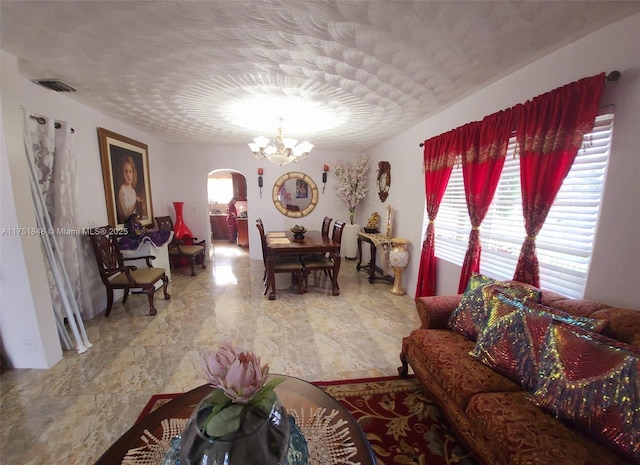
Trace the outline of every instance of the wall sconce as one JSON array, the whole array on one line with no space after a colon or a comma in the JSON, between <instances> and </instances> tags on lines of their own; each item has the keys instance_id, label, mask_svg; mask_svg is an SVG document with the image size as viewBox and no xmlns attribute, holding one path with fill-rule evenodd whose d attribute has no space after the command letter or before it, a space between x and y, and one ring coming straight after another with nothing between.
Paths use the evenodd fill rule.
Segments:
<instances>
[{"instance_id":1,"label":"wall sconce","mask_svg":"<svg viewBox=\"0 0 640 465\"><path fill-rule=\"evenodd\" d=\"M260 198L262 198L263 176L262 178L262 176L264 171L263 168L258 168L258 185L260 189Z\"/></svg>"},{"instance_id":2,"label":"wall sconce","mask_svg":"<svg viewBox=\"0 0 640 465\"><path fill-rule=\"evenodd\" d=\"M329 171L329 167L326 163L325 165L324 163L323 168L322 180L323 184L323 193L324 195L327 179L327 172Z\"/></svg>"}]
</instances>

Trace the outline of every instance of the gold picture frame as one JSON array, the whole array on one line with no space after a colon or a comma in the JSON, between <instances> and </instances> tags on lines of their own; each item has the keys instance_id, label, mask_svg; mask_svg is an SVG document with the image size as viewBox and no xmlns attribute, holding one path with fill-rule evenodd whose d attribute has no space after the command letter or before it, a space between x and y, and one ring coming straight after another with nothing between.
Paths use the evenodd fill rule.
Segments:
<instances>
[{"instance_id":1,"label":"gold picture frame","mask_svg":"<svg viewBox=\"0 0 640 465\"><path fill-rule=\"evenodd\" d=\"M144 226L153 226L153 213L147 145L103 128L98 128L98 135L102 169L109 226L123 229L130 215L135 214L140 217L140 223Z\"/></svg>"},{"instance_id":2,"label":"gold picture frame","mask_svg":"<svg viewBox=\"0 0 640 465\"><path fill-rule=\"evenodd\" d=\"M291 218L298 218L303 217L311 213L318 203L318 190L316 184L308 175L298 172L289 172L279 177L274 184L272 191L272 198L275 206L280 213ZM306 186L305 192L306 196L298 196L297 194L301 185Z\"/></svg>"}]
</instances>

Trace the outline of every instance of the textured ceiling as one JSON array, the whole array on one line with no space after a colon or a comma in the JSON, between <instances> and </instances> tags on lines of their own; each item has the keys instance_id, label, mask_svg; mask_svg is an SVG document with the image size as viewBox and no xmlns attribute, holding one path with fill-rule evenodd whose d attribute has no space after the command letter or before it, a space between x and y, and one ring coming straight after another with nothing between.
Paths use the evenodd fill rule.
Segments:
<instances>
[{"instance_id":1,"label":"textured ceiling","mask_svg":"<svg viewBox=\"0 0 640 465\"><path fill-rule=\"evenodd\" d=\"M263 119L275 127L278 116L285 116L285 135L309 140L319 149L364 150L425 119L439 110L543 56L608 24L640 11L640 3L636 1L352 1L351 0L217 0L217 1L0 1L0 47L18 57L20 73L31 79L57 78L79 90L68 96L170 143L244 144L260 134L256 126ZM279 104L271 103L272 114L256 118L251 129L240 126L233 108L249 100L288 97L301 109L302 102L309 105L302 116L293 117L287 132L287 116L279 114ZM320 111L326 118L317 122L310 117Z\"/></svg>"}]
</instances>

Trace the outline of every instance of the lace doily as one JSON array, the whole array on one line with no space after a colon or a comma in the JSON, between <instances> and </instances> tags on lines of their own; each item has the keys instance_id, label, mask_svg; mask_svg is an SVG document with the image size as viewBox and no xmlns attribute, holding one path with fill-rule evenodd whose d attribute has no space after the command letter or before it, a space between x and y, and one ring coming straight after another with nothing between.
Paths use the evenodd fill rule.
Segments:
<instances>
[{"instance_id":1,"label":"lace doily","mask_svg":"<svg viewBox=\"0 0 640 465\"><path fill-rule=\"evenodd\" d=\"M287 410L295 419L307 442L309 465L331 465L335 464L354 465L360 465L360 463L349 460L357 454L357 450L349 434L346 420L340 419L334 421L339 412L334 409L327 416L325 408L318 408L314 410L310 409L307 417L303 411L299 412L294 409Z\"/></svg>"},{"instance_id":2,"label":"lace doily","mask_svg":"<svg viewBox=\"0 0 640 465\"><path fill-rule=\"evenodd\" d=\"M161 465L166 451L169 450L171 438L181 434L186 426L188 419L171 418L162 420L161 424L162 428L162 437L158 438L146 429L140 439L145 442L145 445L140 447L129 450L123 460L121 465Z\"/></svg>"},{"instance_id":3,"label":"lace doily","mask_svg":"<svg viewBox=\"0 0 640 465\"><path fill-rule=\"evenodd\" d=\"M357 450L350 436L347 421L342 419L336 419L339 412L333 408L329 414L325 408L317 408L306 412L293 409L287 409L288 413L295 418L296 423L307 441L309 458L308 465L360 465L360 462L354 462L350 460L357 454ZM140 439L145 442L143 446L129 450L123 460L121 465L161 465L163 458L170 445L171 438L181 434L186 426L188 419L172 418L161 421L162 437L158 438L146 429Z\"/></svg>"}]
</instances>

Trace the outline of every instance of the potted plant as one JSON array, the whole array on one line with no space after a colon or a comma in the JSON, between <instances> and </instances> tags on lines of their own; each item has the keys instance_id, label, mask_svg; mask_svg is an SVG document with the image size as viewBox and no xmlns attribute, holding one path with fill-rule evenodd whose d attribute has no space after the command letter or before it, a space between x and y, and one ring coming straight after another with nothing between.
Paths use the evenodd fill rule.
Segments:
<instances>
[{"instance_id":1,"label":"potted plant","mask_svg":"<svg viewBox=\"0 0 640 465\"><path fill-rule=\"evenodd\" d=\"M367 154L363 154L360 158L351 163L344 162L340 161L336 162L334 169L338 184L336 193L338 198L346 204L349 210L349 214L350 224L346 225L342 236L343 252L346 258L355 258L357 254L357 233L360 229L360 225L354 224L356 208L361 200L365 198L368 191L368 183L369 161Z\"/></svg>"},{"instance_id":2,"label":"potted plant","mask_svg":"<svg viewBox=\"0 0 640 465\"><path fill-rule=\"evenodd\" d=\"M355 214L356 208L360 201L365 198L368 190L367 180L368 182L369 160L367 154L363 154L360 159L350 163L340 161L336 162L334 169L338 181L337 194L338 198L346 204L349 210L350 220L350 224L354 224Z\"/></svg>"}]
</instances>

